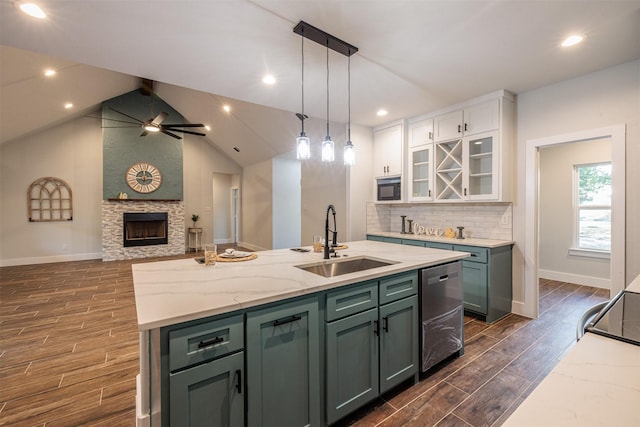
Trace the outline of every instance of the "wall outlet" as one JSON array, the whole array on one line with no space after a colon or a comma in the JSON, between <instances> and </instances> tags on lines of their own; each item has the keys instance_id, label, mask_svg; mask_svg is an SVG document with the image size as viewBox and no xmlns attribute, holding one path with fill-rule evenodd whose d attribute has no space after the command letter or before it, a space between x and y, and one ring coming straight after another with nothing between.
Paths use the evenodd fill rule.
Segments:
<instances>
[{"instance_id":1,"label":"wall outlet","mask_svg":"<svg viewBox=\"0 0 640 427\"><path fill-rule=\"evenodd\" d=\"M503 214L501 218L501 224L504 225L509 225L510 221L508 220L510 219L508 214Z\"/></svg>"}]
</instances>

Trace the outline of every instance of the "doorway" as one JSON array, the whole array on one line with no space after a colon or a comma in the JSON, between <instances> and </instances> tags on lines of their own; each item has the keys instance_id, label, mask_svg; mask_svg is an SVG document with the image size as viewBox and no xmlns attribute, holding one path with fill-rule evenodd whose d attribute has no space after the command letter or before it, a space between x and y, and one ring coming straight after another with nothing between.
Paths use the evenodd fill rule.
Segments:
<instances>
[{"instance_id":1,"label":"doorway","mask_svg":"<svg viewBox=\"0 0 640 427\"><path fill-rule=\"evenodd\" d=\"M231 197L232 219L232 243L237 244L239 239L239 188L233 187L231 190Z\"/></svg>"},{"instance_id":2,"label":"doorway","mask_svg":"<svg viewBox=\"0 0 640 427\"><path fill-rule=\"evenodd\" d=\"M610 269L611 295L625 288L625 155L625 125L616 125L609 127L589 130L531 140L526 142L525 157L526 168L525 173L525 215L524 219L525 229L524 264L524 297L520 308L523 315L537 318L539 310L538 304L539 232L539 172L540 148L562 144L574 143L599 139L610 139L611 143L612 184L613 188L611 222L611 265Z\"/></svg>"}]
</instances>

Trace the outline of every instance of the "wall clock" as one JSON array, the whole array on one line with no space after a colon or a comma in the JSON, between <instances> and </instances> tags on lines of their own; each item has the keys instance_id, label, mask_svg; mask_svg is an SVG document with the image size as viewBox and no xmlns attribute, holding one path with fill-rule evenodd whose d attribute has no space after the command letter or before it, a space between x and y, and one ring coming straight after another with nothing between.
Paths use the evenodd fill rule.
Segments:
<instances>
[{"instance_id":1,"label":"wall clock","mask_svg":"<svg viewBox=\"0 0 640 427\"><path fill-rule=\"evenodd\" d=\"M144 162L140 162L133 165L127 170L126 177L127 184L135 191L139 193L150 193L158 189L162 182L162 177L159 169L148 163Z\"/></svg>"}]
</instances>

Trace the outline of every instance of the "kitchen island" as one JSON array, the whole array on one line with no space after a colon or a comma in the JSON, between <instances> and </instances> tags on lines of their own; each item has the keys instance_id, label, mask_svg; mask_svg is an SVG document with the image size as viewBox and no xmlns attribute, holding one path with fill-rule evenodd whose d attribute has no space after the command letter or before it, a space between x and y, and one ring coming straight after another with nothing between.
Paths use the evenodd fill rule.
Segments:
<instances>
[{"instance_id":1,"label":"kitchen island","mask_svg":"<svg viewBox=\"0 0 640 427\"><path fill-rule=\"evenodd\" d=\"M366 290L375 289L376 299L379 286L393 285L408 274L417 290L417 270L462 259L470 255L463 252L405 246L369 241L359 241L342 244L348 248L337 252L340 257L337 261L365 257L390 262L390 265L331 277L324 277L295 267L324 261L321 253L292 251L287 249L258 252L257 259L245 262L221 263L208 267L198 264L192 259L136 264L132 267L140 338L140 372L137 385L137 425L161 426L163 404L170 402L160 391L169 387L166 371L168 370L169 334L180 334L181 329L198 328L220 321L231 323L231 319L247 319L247 342L253 332L248 329L253 318L257 321L270 310L284 306L311 301L318 296L343 289ZM309 322L324 323L322 319L310 309L306 311ZM300 320L293 306L285 319ZM324 349L322 328L317 348ZM372 322L378 327L382 322L382 318ZM238 380L238 391L242 390L242 382ZM237 327L241 334L245 327L241 325ZM378 311L377 299L372 310ZM412 310L417 314L417 303ZM311 390L318 395L322 394L317 390ZM417 335L417 317L415 326ZM227 330L234 330L232 325ZM332 259L325 262L336 262Z\"/></svg>"}]
</instances>

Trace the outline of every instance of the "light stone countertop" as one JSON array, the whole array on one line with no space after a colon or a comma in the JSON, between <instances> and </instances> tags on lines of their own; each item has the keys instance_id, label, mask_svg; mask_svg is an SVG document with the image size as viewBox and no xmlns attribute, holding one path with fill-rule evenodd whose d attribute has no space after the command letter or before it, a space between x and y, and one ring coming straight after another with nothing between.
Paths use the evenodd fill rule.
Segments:
<instances>
[{"instance_id":1,"label":"light stone countertop","mask_svg":"<svg viewBox=\"0 0 640 427\"><path fill-rule=\"evenodd\" d=\"M218 263L214 266L207 267L190 259L186 259L136 264L132 266L136 305L139 330L143 331L277 301L313 293L345 285L453 261L467 257L468 253L370 241L346 242L348 249L338 251L341 260L363 256L397 262L388 266L327 278L299 269L294 266L323 261L323 253L306 252L302 253L284 249L257 252L257 259L241 262Z\"/></svg>"},{"instance_id":2,"label":"light stone countertop","mask_svg":"<svg viewBox=\"0 0 640 427\"><path fill-rule=\"evenodd\" d=\"M587 332L532 393L525 400L507 420L502 427L554 426L575 427L601 426L634 427L640 426L640 346L624 342ZM640 293L640 275L626 289Z\"/></svg>"},{"instance_id":3,"label":"light stone countertop","mask_svg":"<svg viewBox=\"0 0 640 427\"><path fill-rule=\"evenodd\" d=\"M515 241L506 240L490 239L470 238L460 239L443 237L427 236L423 234L416 235L412 233L403 234L398 232L368 232L365 234L386 237L390 237L404 239L417 240L462 245L475 246L489 248L495 248L504 246L513 245Z\"/></svg>"}]
</instances>

